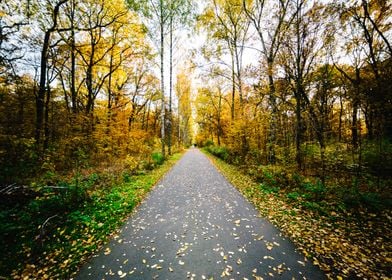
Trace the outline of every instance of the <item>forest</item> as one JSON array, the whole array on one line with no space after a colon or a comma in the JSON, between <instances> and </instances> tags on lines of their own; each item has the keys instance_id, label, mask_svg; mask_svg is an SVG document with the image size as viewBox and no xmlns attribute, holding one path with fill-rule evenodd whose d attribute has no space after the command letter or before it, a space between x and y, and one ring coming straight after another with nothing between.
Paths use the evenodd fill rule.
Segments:
<instances>
[{"instance_id":1,"label":"forest","mask_svg":"<svg viewBox=\"0 0 392 280\"><path fill-rule=\"evenodd\" d=\"M139 203L156 180L170 168L183 149L194 145L219 159L218 165L227 164L257 183L256 190L262 196L280 197L288 203L326 219L347 223L343 229L349 235L351 224L369 229L368 236L348 236L359 247L368 246L362 255L363 269L357 275L370 278L388 277L388 253L392 247L387 237L392 233L390 219L392 171L392 2L384 0L323 1L319 0L126 0L7 0L0 3L0 243L4 249L0 259L0 277L22 279L27 275L42 279L70 277L83 258L98 248L133 207ZM329 255L320 258L326 272L337 259ZM344 268L336 268L342 275L354 277ZM100 210L104 201L108 207ZM363 260L369 254L375 258ZM80 236L91 237L83 241Z\"/></svg>"}]
</instances>

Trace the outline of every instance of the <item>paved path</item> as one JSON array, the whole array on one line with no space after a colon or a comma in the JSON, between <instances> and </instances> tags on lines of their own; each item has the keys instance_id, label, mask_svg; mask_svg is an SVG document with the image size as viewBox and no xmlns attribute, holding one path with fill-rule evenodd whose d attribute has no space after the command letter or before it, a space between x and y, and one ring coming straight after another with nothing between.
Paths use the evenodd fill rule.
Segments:
<instances>
[{"instance_id":1,"label":"paved path","mask_svg":"<svg viewBox=\"0 0 392 280\"><path fill-rule=\"evenodd\" d=\"M189 150L169 173L161 180L146 200L124 226L119 235L115 238L85 265L84 265L75 279L225 279L266 279L273 278L290 279L325 279L324 274L309 262L306 262L301 254L297 253L293 244L282 236L277 229L267 221L259 217L257 212L227 180L223 177L203 154L196 149Z\"/></svg>"}]
</instances>

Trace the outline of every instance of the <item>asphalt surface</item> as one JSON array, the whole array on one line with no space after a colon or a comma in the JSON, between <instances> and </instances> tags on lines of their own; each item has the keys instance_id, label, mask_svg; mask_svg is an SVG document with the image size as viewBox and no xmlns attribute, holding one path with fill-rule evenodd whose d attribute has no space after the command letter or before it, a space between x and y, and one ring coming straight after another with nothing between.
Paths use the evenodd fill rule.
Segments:
<instances>
[{"instance_id":1,"label":"asphalt surface","mask_svg":"<svg viewBox=\"0 0 392 280\"><path fill-rule=\"evenodd\" d=\"M206 156L196 149L191 149L157 185L148 197L128 220L118 235L87 263L80 270L75 279L223 279L326 279L325 275L316 267L297 252L294 245L282 236L278 230L266 220L260 217L254 207L219 173Z\"/></svg>"}]
</instances>

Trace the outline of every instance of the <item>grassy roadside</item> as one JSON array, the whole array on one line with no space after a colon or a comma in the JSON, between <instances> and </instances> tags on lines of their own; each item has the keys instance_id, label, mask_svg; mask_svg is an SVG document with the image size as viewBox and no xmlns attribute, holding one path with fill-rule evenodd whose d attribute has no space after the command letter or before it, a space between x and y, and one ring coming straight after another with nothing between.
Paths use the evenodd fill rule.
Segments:
<instances>
[{"instance_id":1,"label":"grassy roadside","mask_svg":"<svg viewBox=\"0 0 392 280\"><path fill-rule=\"evenodd\" d=\"M291 239L305 256L324 271L330 279L391 279L390 269L391 261L390 254L392 247L390 238L391 234L391 210L386 210L375 212L362 211L356 212L345 209L335 208L328 208L321 213L316 209L305 207L309 202L300 197L293 200L292 194L286 190L266 188L263 184L258 183L249 176L244 174L236 167L228 164L222 160L207 154L214 164L233 185L250 201L256 206L261 214L274 224L287 236Z\"/></svg>"},{"instance_id":2,"label":"grassy roadside","mask_svg":"<svg viewBox=\"0 0 392 280\"><path fill-rule=\"evenodd\" d=\"M0 216L1 228L1 233L4 238L1 242L3 247L0 256L0 279L68 279L87 258L109 240L110 235L116 232L133 210L144 198L161 177L179 160L182 154L175 154L163 163L150 171L141 172L136 175L129 175L125 173L113 185L107 186L103 185L104 179L100 174L92 174L86 179L77 183L78 189L72 182L66 185L66 191L50 189L46 191L41 191L40 195L31 200L27 205L8 211L2 211ZM69 205L69 201L74 201L73 205Z\"/></svg>"}]
</instances>

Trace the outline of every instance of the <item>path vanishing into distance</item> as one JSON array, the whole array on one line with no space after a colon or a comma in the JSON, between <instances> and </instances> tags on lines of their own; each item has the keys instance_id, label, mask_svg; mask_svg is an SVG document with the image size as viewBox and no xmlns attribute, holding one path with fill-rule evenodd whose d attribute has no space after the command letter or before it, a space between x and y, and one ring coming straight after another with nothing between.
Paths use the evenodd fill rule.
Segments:
<instances>
[{"instance_id":1,"label":"path vanishing into distance","mask_svg":"<svg viewBox=\"0 0 392 280\"><path fill-rule=\"evenodd\" d=\"M256 210L218 171L206 156L196 149L190 149L157 185L126 223L121 230L98 254L93 256L81 269L74 279L224 279L267 279L271 278L288 279L326 279L325 275L301 254L296 251L295 246L278 231L271 223L260 217Z\"/></svg>"}]
</instances>

